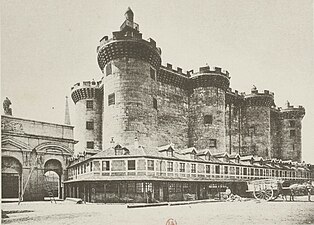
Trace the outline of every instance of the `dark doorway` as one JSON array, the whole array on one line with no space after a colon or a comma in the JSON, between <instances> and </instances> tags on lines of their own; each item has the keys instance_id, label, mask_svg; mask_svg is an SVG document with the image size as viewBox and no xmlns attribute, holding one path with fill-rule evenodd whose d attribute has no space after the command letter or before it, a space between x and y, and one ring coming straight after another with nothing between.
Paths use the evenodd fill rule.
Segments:
<instances>
[{"instance_id":1,"label":"dark doorway","mask_svg":"<svg viewBox=\"0 0 314 225\"><path fill-rule=\"evenodd\" d=\"M169 201L169 196L168 187L168 183L163 183L163 201Z\"/></svg>"},{"instance_id":2,"label":"dark doorway","mask_svg":"<svg viewBox=\"0 0 314 225\"><path fill-rule=\"evenodd\" d=\"M2 174L2 198L18 198L19 196L19 175L17 174Z\"/></svg>"},{"instance_id":3,"label":"dark doorway","mask_svg":"<svg viewBox=\"0 0 314 225\"><path fill-rule=\"evenodd\" d=\"M154 190L154 199L158 200L159 202L160 200L160 184L158 183L154 183L154 188L153 186Z\"/></svg>"},{"instance_id":4,"label":"dark doorway","mask_svg":"<svg viewBox=\"0 0 314 225\"><path fill-rule=\"evenodd\" d=\"M19 198L19 197L21 190L21 186L22 168L21 164L16 158L10 157L2 157L1 167L2 169L2 199L7 198Z\"/></svg>"}]
</instances>

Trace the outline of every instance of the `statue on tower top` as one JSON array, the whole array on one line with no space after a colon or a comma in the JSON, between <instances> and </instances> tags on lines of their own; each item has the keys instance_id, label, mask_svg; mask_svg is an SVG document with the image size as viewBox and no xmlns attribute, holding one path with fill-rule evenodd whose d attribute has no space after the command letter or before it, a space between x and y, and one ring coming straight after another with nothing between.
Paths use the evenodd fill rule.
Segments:
<instances>
[{"instance_id":1,"label":"statue on tower top","mask_svg":"<svg viewBox=\"0 0 314 225\"><path fill-rule=\"evenodd\" d=\"M5 116L6 115L11 115L12 117L12 109L10 107L11 103L12 104L8 97L6 97L6 98L3 102L3 107Z\"/></svg>"},{"instance_id":2,"label":"statue on tower top","mask_svg":"<svg viewBox=\"0 0 314 225\"><path fill-rule=\"evenodd\" d=\"M124 15L125 15L125 20L121 26L120 27L120 31L125 31L125 28L128 32L129 31L133 32L135 29L138 33L139 29L139 25L138 24L134 22L134 14L130 7L128 7L128 8ZM129 29L131 28L132 30Z\"/></svg>"},{"instance_id":3,"label":"statue on tower top","mask_svg":"<svg viewBox=\"0 0 314 225\"><path fill-rule=\"evenodd\" d=\"M254 84L253 87L251 89L251 93L253 94L257 94L258 92L257 88Z\"/></svg>"},{"instance_id":4,"label":"statue on tower top","mask_svg":"<svg viewBox=\"0 0 314 225\"><path fill-rule=\"evenodd\" d=\"M127 20L131 22L133 22L134 18L134 14L130 7L129 6L125 14L126 21Z\"/></svg>"}]
</instances>

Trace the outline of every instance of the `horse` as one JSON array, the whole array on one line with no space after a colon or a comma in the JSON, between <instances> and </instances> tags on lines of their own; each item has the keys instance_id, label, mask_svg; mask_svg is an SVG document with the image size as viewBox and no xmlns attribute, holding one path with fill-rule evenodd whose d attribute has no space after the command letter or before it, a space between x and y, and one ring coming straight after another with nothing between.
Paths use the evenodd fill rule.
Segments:
<instances>
[{"instance_id":1,"label":"horse","mask_svg":"<svg viewBox=\"0 0 314 225\"><path fill-rule=\"evenodd\" d=\"M311 191L312 189L313 191L314 187L309 181L308 183L298 184L299 183L292 184L288 187L286 188L282 188L281 193L283 199L287 200L287 195L290 195L290 201L294 201L294 196L297 195L307 195L309 196L308 199L310 202Z\"/></svg>"}]
</instances>

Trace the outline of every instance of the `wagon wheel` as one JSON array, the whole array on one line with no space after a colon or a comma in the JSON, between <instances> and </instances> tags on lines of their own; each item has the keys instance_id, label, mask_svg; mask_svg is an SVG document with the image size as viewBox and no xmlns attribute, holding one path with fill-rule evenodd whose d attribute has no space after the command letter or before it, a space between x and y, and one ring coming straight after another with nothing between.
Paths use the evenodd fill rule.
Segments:
<instances>
[{"instance_id":1,"label":"wagon wheel","mask_svg":"<svg viewBox=\"0 0 314 225\"><path fill-rule=\"evenodd\" d=\"M279 194L278 190L273 190L273 197L268 201L273 201L277 199L279 195Z\"/></svg>"},{"instance_id":2,"label":"wagon wheel","mask_svg":"<svg viewBox=\"0 0 314 225\"><path fill-rule=\"evenodd\" d=\"M253 195L254 193L254 197L258 200L264 200L268 201L272 199L273 195L274 194L273 189L265 189L261 190L254 190Z\"/></svg>"}]
</instances>

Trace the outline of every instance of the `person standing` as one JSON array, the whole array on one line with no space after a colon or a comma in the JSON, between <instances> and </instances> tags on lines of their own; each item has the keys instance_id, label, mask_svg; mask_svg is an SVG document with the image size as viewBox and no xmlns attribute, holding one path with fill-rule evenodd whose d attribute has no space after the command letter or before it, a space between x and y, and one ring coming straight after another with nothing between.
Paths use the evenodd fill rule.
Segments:
<instances>
[{"instance_id":1,"label":"person standing","mask_svg":"<svg viewBox=\"0 0 314 225\"><path fill-rule=\"evenodd\" d=\"M311 201L311 193L313 186L312 186L310 181L308 181L307 185L306 185L308 197L308 201Z\"/></svg>"},{"instance_id":2,"label":"person standing","mask_svg":"<svg viewBox=\"0 0 314 225\"><path fill-rule=\"evenodd\" d=\"M225 192L227 196L227 198L229 198L231 194L231 190L228 186L226 189L226 192Z\"/></svg>"}]
</instances>

